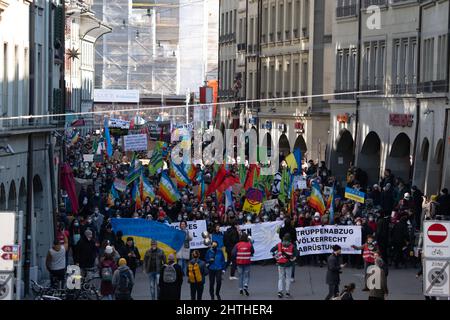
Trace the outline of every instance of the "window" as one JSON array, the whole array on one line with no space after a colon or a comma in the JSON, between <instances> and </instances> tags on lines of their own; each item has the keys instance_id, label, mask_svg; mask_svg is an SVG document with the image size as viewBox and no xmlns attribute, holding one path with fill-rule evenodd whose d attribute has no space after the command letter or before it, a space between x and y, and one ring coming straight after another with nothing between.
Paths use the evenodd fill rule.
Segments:
<instances>
[{"instance_id":1,"label":"window","mask_svg":"<svg viewBox=\"0 0 450 320\"><path fill-rule=\"evenodd\" d=\"M302 82L301 87L302 85L302 89L301 91L307 95L308 93L308 62L304 61L302 67Z\"/></svg>"},{"instance_id":2,"label":"window","mask_svg":"<svg viewBox=\"0 0 450 320\"><path fill-rule=\"evenodd\" d=\"M240 44L245 42L243 34L244 30L243 20L241 17L239 20L239 26L238 43L240 43Z\"/></svg>"},{"instance_id":3,"label":"window","mask_svg":"<svg viewBox=\"0 0 450 320\"><path fill-rule=\"evenodd\" d=\"M234 13L234 14L232 26L232 33L236 33L237 21L237 11L235 8Z\"/></svg>"},{"instance_id":4,"label":"window","mask_svg":"<svg viewBox=\"0 0 450 320\"><path fill-rule=\"evenodd\" d=\"M368 42L364 44L363 67L363 90L375 90L384 91L385 75L385 62L386 48L385 41L374 41L372 42Z\"/></svg>"},{"instance_id":5,"label":"window","mask_svg":"<svg viewBox=\"0 0 450 320\"><path fill-rule=\"evenodd\" d=\"M302 25L303 31L303 36L308 36L309 25L309 21L310 7L309 0L304 0L304 7L302 20L303 26Z\"/></svg>"},{"instance_id":6,"label":"window","mask_svg":"<svg viewBox=\"0 0 450 320\"><path fill-rule=\"evenodd\" d=\"M225 15L223 12L221 15L221 30L220 35L224 35L226 33L225 26Z\"/></svg>"},{"instance_id":7,"label":"window","mask_svg":"<svg viewBox=\"0 0 450 320\"><path fill-rule=\"evenodd\" d=\"M248 84L246 90L247 88L247 98L250 100L254 99L253 98L253 80L253 72L249 72L248 79Z\"/></svg>"},{"instance_id":8,"label":"window","mask_svg":"<svg viewBox=\"0 0 450 320\"><path fill-rule=\"evenodd\" d=\"M14 71L13 92L12 116L18 116L19 114L19 106L18 102L19 90L19 59L18 61L19 50L17 44L14 49Z\"/></svg>"},{"instance_id":9,"label":"window","mask_svg":"<svg viewBox=\"0 0 450 320\"><path fill-rule=\"evenodd\" d=\"M28 112L29 86L29 57L29 52L28 48L24 48L24 60L23 64L24 66L24 70L23 75L24 73L23 79L24 77L23 86L23 97L22 101L23 105L22 112L23 114L27 114Z\"/></svg>"},{"instance_id":10,"label":"window","mask_svg":"<svg viewBox=\"0 0 450 320\"><path fill-rule=\"evenodd\" d=\"M274 42L275 41L274 34L276 27L275 22L276 24L276 7L273 3L272 7L270 21L271 19L270 28L270 33L269 40L270 42Z\"/></svg>"},{"instance_id":11,"label":"window","mask_svg":"<svg viewBox=\"0 0 450 320\"><path fill-rule=\"evenodd\" d=\"M226 12L225 25L225 33L226 35L229 34L229 14L230 13Z\"/></svg>"},{"instance_id":12,"label":"window","mask_svg":"<svg viewBox=\"0 0 450 320\"><path fill-rule=\"evenodd\" d=\"M438 65L437 72L437 79L435 80L445 80L446 78L447 62L446 56L447 44L447 36L445 35L441 35L438 39L438 54L437 67Z\"/></svg>"},{"instance_id":13,"label":"window","mask_svg":"<svg viewBox=\"0 0 450 320\"><path fill-rule=\"evenodd\" d=\"M277 87L276 94L277 97L281 97L282 95L282 94L283 68L282 60L281 56L278 60L278 62L276 86Z\"/></svg>"},{"instance_id":14,"label":"window","mask_svg":"<svg viewBox=\"0 0 450 320\"><path fill-rule=\"evenodd\" d=\"M285 30L285 35L287 40L290 40L291 38L292 20L292 13L293 15L292 6L292 2L288 2L287 6L287 10L286 12L287 18Z\"/></svg>"},{"instance_id":15,"label":"window","mask_svg":"<svg viewBox=\"0 0 450 320\"><path fill-rule=\"evenodd\" d=\"M266 65L264 65L263 68L261 83L261 96L262 98L266 98L267 86L267 75L268 69Z\"/></svg>"},{"instance_id":16,"label":"window","mask_svg":"<svg viewBox=\"0 0 450 320\"><path fill-rule=\"evenodd\" d=\"M284 6L283 2L281 2L279 3L278 14L278 22L277 35L277 39L278 41L282 41L283 39L284 19Z\"/></svg>"},{"instance_id":17,"label":"window","mask_svg":"<svg viewBox=\"0 0 450 320\"><path fill-rule=\"evenodd\" d=\"M285 66L285 72L284 83L283 88L285 98L286 97L290 96L290 91L291 91L290 87L291 83L291 68L290 61L286 61Z\"/></svg>"},{"instance_id":18,"label":"window","mask_svg":"<svg viewBox=\"0 0 450 320\"><path fill-rule=\"evenodd\" d=\"M393 49L392 76L392 88L391 92L399 94L406 92L411 93L415 91L416 85L417 50L417 38L403 38L394 40Z\"/></svg>"},{"instance_id":19,"label":"window","mask_svg":"<svg viewBox=\"0 0 450 320\"><path fill-rule=\"evenodd\" d=\"M300 0L296 0L295 5L295 10L294 29L294 36L295 38L299 38L300 36L300 18L298 17L301 17L301 4Z\"/></svg>"},{"instance_id":20,"label":"window","mask_svg":"<svg viewBox=\"0 0 450 320\"><path fill-rule=\"evenodd\" d=\"M3 66L2 87L2 108L0 108L1 113L0 116L7 114L8 110L8 86L9 82L8 75L8 45L6 42L3 46Z\"/></svg>"},{"instance_id":21,"label":"window","mask_svg":"<svg viewBox=\"0 0 450 320\"><path fill-rule=\"evenodd\" d=\"M250 19L249 34L249 39L248 44L252 46L254 43L254 18L252 18ZM253 49L252 50L253 52Z\"/></svg>"},{"instance_id":22,"label":"window","mask_svg":"<svg viewBox=\"0 0 450 320\"><path fill-rule=\"evenodd\" d=\"M298 93L300 78L300 66L298 61L296 61L295 63L294 61L294 66L293 83L292 94L293 96L297 96L299 93Z\"/></svg>"},{"instance_id":23,"label":"window","mask_svg":"<svg viewBox=\"0 0 450 320\"><path fill-rule=\"evenodd\" d=\"M262 43L266 43L266 38L268 33L269 25L269 18L268 7L265 7L264 10L264 12L262 26Z\"/></svg>"},{"instance_id":24,"label":"window","mask_svg":"<svg viewBox=\"0 0 450 320\"><path fill-rule=\"evenodd\" d=\"M343 59L343 50L338 50L337 54L336 55L336 72L335 89L337 93L342 92L343 89L342 84L342 76L343 72L344 72L342 67Z\"/></svg>"},{"instance_id":25,"label":"window","mask_svg":"<svg viewBox=\"0 0 450 320\"><path fill-rule=\"evenodd\" d=\"M275 65L273 64L270 65L269 76L269 87L268 98L272 98L274 96L275 90Z\"/></svg>"},{"instance_id":26,"label":"window","mask_svg":"<svg viewBox=\"0 0 450 320\"><path fill-rule=\"evenodd\" d=\"M434 38L424 39L423 58L423 64L422 62L423 68L422 72L423 76L423 81L426 82L431 81L433 80L434 68Z\"/></svg>"},{"instance_id":27,"label":"window","mask_svg":"<svg viewBox=\"0 0 450 320\"><path fill-rule=\"evenodd\" d=\"M357 54L357 50L352 48L350 57L349 76L349 82L348 89L351 91L356 91L356 76Z\"/></svg>"}]
</instances>

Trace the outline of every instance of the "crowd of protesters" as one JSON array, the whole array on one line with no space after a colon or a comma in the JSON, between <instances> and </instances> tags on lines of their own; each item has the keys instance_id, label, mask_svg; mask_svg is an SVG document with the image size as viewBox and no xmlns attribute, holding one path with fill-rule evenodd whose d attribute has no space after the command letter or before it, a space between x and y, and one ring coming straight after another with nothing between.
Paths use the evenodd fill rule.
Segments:
<instances>
[{"instance_id":1,"label":"crowd of protesters","mask_svg":"<svg viewBox=\"0 0 450 320\"><path fill-rule=\"evenodd\" d=\"M144 272L149 276L151 297L163 299L179 298L184 274L191 287L192 300L201 298L206 277L209 276L211 299L221 299L220 290L223 272L230 266L230 279L234 280L238 268L240 293L248 296L249 264L236 250L239 244L247 250L253 250L250 241L240 234L238 225L274 221L284 221L284 226L280 230L280 247L271 249L276 255L282 249L296 256L297 250L291 251L289 243L294 244L296 240L295 228L330 224L329 209L322 215L308 204L309 189L295 191L295 208L288 209L288 204L281 201L268 211L264 209L257 215L241 211L246 195L233 194L233 207L225 207L224 201L219 202L214 192L200 202L191 185L180 190L182 198L174 204L168 204L158 195L152 200L148 197L137 211L129 189L121 193L112 206L107 204L109 192L116 178L125 180L130 172L130 161L116 144L112 158L101 157L102 161L84 162L83 154L92 154L95 134L87 135L66 148L66 160L78 181L89 181L81 187L78 196L79 209L75 213L67 193L62 189L57 241L50 251L47 264L50 271L57 279L61 278L61 255L65 256L67 265L70 253L74 263L79 265L84 273L91 271L99 272L102 277L101 295L108 298L127 299L131 297L131 289L142 257ZM324 161L318 164L311 160L303 164L301 175L309 185L316 180L324 192L325 187L334 187L336 191L333 221L335 225L360 225L362 229L362 242L354 246L363 251L363 255L343 255L343 264L358 268L380 263L372 255L379 255L385 266L406 267L418 267L421 258L414 251L422 220L450 216L450 197L447 189L429 199L416 187L397 177L387 168L378 184L369 185L367 174L359 168L349 167L345 182L338 181L327 168ZM147 252L140 253L132 238L122 239L122 233L113 231L110 218L132 218L153 220L165 223L205 220L213 239L211 248L204 252L190 251L188 246L176 256L165 256L154 242ZM280 276L278 296L289 295L289 282L294 280L296 264L330 265L326 254L285 259L278 263ZM346 186L366 193L366 200L364 205L345 199L344 190ZM280 192L276 173L267 199L277 199ZM197 167L202 171L206 185L214 179L212 166ZM155 190L158 190L159 175L151 176L144 170ZM347 285L345 297L351 296L354 286ZM222 226L231 226L223 236L218 229ZM230 165L229 170L237 175L239 168L235 165ZM330 289L329 298L338 294L334 285ZM168 169L171 157L167 157L163 170ZM138 158L147 159L147 153L138 154ZM220 253L222 248L228 259ZM185 241L189 242L189 232Z\"/></svg>"}]
</instances>

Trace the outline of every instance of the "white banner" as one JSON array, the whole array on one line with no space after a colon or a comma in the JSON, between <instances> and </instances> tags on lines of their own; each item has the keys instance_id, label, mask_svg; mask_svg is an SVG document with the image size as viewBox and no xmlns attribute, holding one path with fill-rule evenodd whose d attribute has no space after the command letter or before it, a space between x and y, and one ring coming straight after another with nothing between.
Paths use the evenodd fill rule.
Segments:
<instances>
[{"instance_id":1,"label":"white banner","mask_svg":"<svg viewBox=\"0 0 450 320\"><path fill-rule=\"evenodd\" d=\"M94 102L113 103L139 103L140 99L140 94L139 90L126 90L104 89L94 89Z\"/></svg>"},{"instance_id":2,"label":"white banner","mask_svg":"<svg viewBox=\"0 0 450 320\"><path fill-rule=\"evenodd\" d=\"M124 139L124 150L127 151L146 151L148 147L148 143L147 136L146 134L137 134L135 135L128 135L123 137Z\"/></svg>"},{"instance_id":3,"label":"white banner","mask_svg":"<svg viewBox=\"0 0 450 320\"><path fill-rule=\"evenodd\" d=\"M119 119L109 119L109 120L108 124L109 128L118 128L128 130L130 127L130 121L123 120Z\"/></svg>"},{"instance_id":4,"label":"white banner","mask_svg":"<svg viewBox=\"0 0 450 320\"><path fill-rule=\"evenodd\" d=\"M353 245L361 246L361 226L350 226L328 225L326 226L320 226L301 228L297 228L297 246L299 251L299 255L302 256L317 254L321 254L332 253L332 245L340 245L342 249L342 254L360 254L361 250L356 250L351 247Z\"/></svg>"},{"instance_id":5,"label":"white banner","mask_svg":"<svg viewBox=\"0 0 450 320\"><path fill-rule=\"evenodd\" d=\"M239 226L239 230L247 232L251 237L253 241L253 246L255 251L254 255L251 260L256 261L271 259L273 258L270 250L281 241L279 237L279 230L284 223L281 221L277 221L275 222L271 222L255 224L247 224ZM225 232L228 227L222 227L220 231Z\"/></svg>"},{"instance_id":6,"label":"white banner","mask_svg":"<svg viewBox=\"0 0 450 320\"><path fill-rule=\"evenodd\" d=\"M207 227L206 220L199 220L197 221L188 221L187 230L189 230L190 234L193 238L191 242L190 243L190 249L197 249L208 248L203 244L204 240L202 236L202 232L207 231ZM179 222L175 222L177 223L172 223L171 226L177 229L179 229Z\"/></svg>"}]
</instances>

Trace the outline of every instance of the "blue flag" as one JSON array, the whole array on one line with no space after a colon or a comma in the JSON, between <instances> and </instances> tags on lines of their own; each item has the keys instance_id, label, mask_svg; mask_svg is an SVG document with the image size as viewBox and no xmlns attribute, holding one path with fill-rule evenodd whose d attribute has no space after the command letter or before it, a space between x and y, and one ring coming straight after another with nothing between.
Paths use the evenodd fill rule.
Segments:
<instances>
[{"instance_id":1,"label":"blue flag","mask_svg":"<svg viewBox=\"0 0 450 320\"><path fill-rule=\"evenodd\" d=\"M111 158L113 153L111 139L108 122L108 118L105 118L104 123L105 136L105 140L107 152L108 158Z\"/></svg>"},{"instance_id":2,"label":"blue flag","mask_svg":"<svg viewBox=\"0 0 450 320\"><path fill-rule=\"evenodd\" d=\"M300 148L296 147L293 152L295 159L297 163L297 175L301 175L301 173L302 167L301 169L302 163L302 154Z\"/></svg>"}]
</instances>

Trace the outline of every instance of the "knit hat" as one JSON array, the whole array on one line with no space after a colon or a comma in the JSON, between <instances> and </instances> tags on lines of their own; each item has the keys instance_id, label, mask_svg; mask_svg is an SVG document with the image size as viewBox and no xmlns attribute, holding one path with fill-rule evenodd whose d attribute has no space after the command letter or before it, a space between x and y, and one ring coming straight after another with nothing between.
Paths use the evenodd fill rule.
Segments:
<instances>
[{"instance_id":1,"label":"knit hat","mask_svg":"<svg viewBox=\"0 0 450 320\"><path fill-rule=\"evenodd\" d=\"M151 241L151 245L157 245L157 241L153 239Z\"/></svg>"},{"instance_id":2,"label":"knit hat","mask_svg":"<svg viewBox=\"0 0 450 320\"><path fill-rule=\"evenodd\" d=\"M118 261L119 267L126 265L127 265L127 263L125 259L123 258L119 259L119 263Z\"/></svg>"},{"instance_id":3,"label":"knit hat","mask_svg":"<svg viewBox=\"0 0 450 320\"><path fill-rule=\"evenodd\" d=\"M169 254L168 257L168 262L174 262L175 261L175 257L174 254Z\"/></svg>"},{"instance_id":4,"label":"knit hat","mask_svg":"<svg viewBox=\"0 0 450 320\"><path fill-rule=\"evenodd\" d=\"M93 234L91 230L89 229L87 229L84 233L85 236L88 237L92 237Z\"/></svg>"},{"instance_id":5,"label":"knit hat","mask_svg":"<svg viewBox=\"0 0 450 320\"><path fill-rule=\"evenodd\" d=\"M166 215L164 211L160 211L158 215L159 218L165 218Z\"/></svg>"},{"instance_id":6,"label":"knit hat","mask_svg":"<svg viewBox=\"0 0 450 320\"><path fill-rule=\"evenodd\" d=\"M431 201L437 201L438 196L436 195L432 195L431 197Z\"/></svg>"},{"instance_id":7,"label":"knit hat","mask_svg":"<svg viewBox=\"0 0 450 320\"><path fill-rule=\"evenodd\" d=\"M104 250L105 254L112 254L113 252L113 248L110 246L106 246L105 251Z\"/></svg>"}]
</instances>

